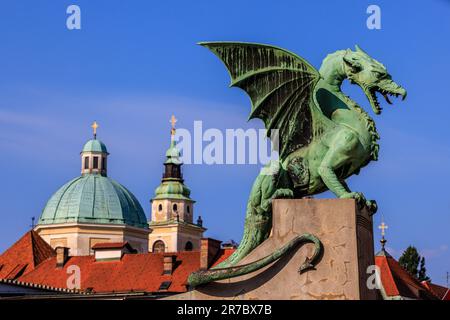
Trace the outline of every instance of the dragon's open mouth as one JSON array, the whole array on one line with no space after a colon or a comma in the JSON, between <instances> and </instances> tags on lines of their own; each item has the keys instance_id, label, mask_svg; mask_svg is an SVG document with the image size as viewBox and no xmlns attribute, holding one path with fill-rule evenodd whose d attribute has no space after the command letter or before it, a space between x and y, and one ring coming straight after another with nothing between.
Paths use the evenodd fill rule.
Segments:
<instances>
[{"instance_id":1,"label":"dragon's open mouth","mask_svg":"<svg viewBox=\"0 0 450 320\"><path fill-rule=\"evenodd\" d=\"M374 86L370 88L365 88L364 91L366 95L369 100L373 110L376 114L381 114L382 108L380 105L377 95L377 93L381 94L384 98L388 104L392 105L393 104L390 99L389 97L394 97L402 96L403 101L406 97L406 92L403 88L399 87L394 90L386 89L382 88L378 86Z\"/></svg>"}]
</instances>

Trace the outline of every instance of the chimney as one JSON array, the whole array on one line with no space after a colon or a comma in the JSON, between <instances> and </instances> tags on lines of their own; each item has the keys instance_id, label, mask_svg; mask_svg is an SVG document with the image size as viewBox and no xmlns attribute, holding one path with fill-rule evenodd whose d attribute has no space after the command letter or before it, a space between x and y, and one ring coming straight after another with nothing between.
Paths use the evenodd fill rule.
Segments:
<instances>
[{"instance_id":1,"label":"chimney","mask_svg":"<svg viewBox=\"0 0 450 320\"><path fill-rule=\"evenodd\" d=\"M204 270L208 269L211 264L218 254L221 248L221 241L215 239L209 238L202 238L201 240L200 257L200 269Z\"/></svg>"},{"instance_id":2,"label":"chimney","mask_svg":"<svg viewBox=\"0 0 450 320\"><path fill-rule=\"evenodd\" d=\"M163 274L172 274L172 271L173 273L175 263L176 255L172 254L164 254L163 259Z\"/></svg>"},{"instance_id":3,"label":"chimney","mask_svg":"<svg viewBox=\"0 0 450 320\"><path fill-rule=\"evenodd\" d=\"M56 266L57 268L61 268L64 266L68 259L69 255L69 248L65 247L56 247Z\"/></svg>"}]
</instances>

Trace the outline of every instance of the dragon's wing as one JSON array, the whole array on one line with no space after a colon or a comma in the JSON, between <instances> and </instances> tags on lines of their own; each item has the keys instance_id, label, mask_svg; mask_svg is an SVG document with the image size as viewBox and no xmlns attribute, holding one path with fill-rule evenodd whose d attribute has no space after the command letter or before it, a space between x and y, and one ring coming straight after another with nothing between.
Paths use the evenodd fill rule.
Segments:
<instances>
[{"instance_id":1,"label":"dragon's wing","mask_svg":"<svg viewBox=\"0 0 450 320\"><path fill-rule=\"evenodd\" d=\"M199 44L208 48L224 62L231 76L231 86L236 86L246 91L251 98L252 108L249 119L258 118L263 120L269 136L272 129L279 129L279 150L281 159L293 151L309 144L313 136L313 113L317 110L312 97L313 89L320 77L319 72L302 58L286 50L267 45L248 43L224 42L203 42Z\"/></svg>"}]
</instances>

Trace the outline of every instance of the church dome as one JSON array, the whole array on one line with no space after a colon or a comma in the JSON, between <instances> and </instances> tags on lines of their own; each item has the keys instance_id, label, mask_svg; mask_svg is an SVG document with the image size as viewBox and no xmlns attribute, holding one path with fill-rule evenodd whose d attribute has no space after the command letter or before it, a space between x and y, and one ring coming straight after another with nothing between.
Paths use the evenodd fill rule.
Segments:
<instances>
[{"instance_id":1,"label":"church dome","mask_svg":"<svg viewBox=\"0 0 450 320\"><path fill-rule=\"evenodd\" d=\"M108 152L105 144L99 140L95 139L90 139L84 146L82 152L97 152L106 153Z\"/></svg>"},{"instance_id":2,"label":"church dome","mask_svg":"<svg viewBox=\"0 0 450 320\"><path fill-rule=\"evenodd\" d=\"M141 206L135 196L122 185L110 178L99 174L85 174L70 181L63 186L50 198L45 207L39 220L40 225L67 223L121 224L144 228L148 227L145 214Z\"/></svg>"}]
</instances>

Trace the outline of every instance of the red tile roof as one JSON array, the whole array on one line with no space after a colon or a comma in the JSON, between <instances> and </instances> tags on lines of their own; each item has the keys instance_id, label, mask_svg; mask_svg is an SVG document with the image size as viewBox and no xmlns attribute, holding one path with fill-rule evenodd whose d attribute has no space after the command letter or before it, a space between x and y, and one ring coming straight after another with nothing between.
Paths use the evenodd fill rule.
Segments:
<instances>
[{"instance_id":1,"label":"red tile roof","mask_svg":"<svg viewBox=\"0 0 450 320\"><path fill-rule=\"evenodd\" d=\"M450 301L450 289L447 289L447 291L445 295L442 299L443 300Z\"/></svg>"},{"instance_id":2,"label":"red tile roof","mask_svg":"<svg viewBox=\"0 0 450 320\"><path fill-rule=\"evenodd\" d=\"M15 279L24 283L48 286L58 288L67 288L67 280L73 273L67 273L68 266L75 265L80 268L81 282L81 290L91 291L101 293L140 291L145 292L158 292L162 283L170 280L170 286L163 292L187 292L186 282L189 274L200 269L200 251L187 251L172 253L175 257L173 274L163 274L163 260L166 253L124 254L120 260L110 261L95 261L94 256L80 256L70 257L62 268L56 267L56 253L35 231L30 231L0 256L0 279ZM221 249L213 264L224 261L235 249ZM104 243L96 244L93 248L120 248L129 244L125 243Z\"/></svg>"},{"instance_id":3,"label":"red tile roof","mask_svg":"<svg viewBox=\"0 0 450 320\"><path fill-rule=\"evenodd\" d=\"M375 258L375 263L380 269L382 285L387 296L390 297L400 297L414 299L436 299L437 297L414 277L401 267L401 265L393 258L389 254L383 255L378 254Z\"/></svg>"},{"instance_id":4,"label":"red tile roof","mask_svg":"<svg viewBox=\"0 0 450 320\"><path fill-rule=\"evenodd\" d=\"M220 249L217 255L217 259L212 263L211 267L213 267L217 265L227 259L236 249L234 248L223 248L225 249Z\"/></svg>"},{"instance_id":5,"label":"red tile roof","mask_svg":"<svg viewBox=\"0 0 450 320\"><path fill-rule=\"evenodd\" d=\"M423 281L422 284L423 285L439 298L442 300L450 300L450 290L447 288L436 284L430 283L432 282Z\"/></svg>"},{"instance_id":6,"label":"red tile roof","mask_svg":"<svg viewBox=\"0 0 450 320\"><path fill-rule=\"evenodd\" d=\"M56 258L48 259L40 265L33 271L19 278L20 281L49 285L55 287L66 287L67 278L73 273L66 273L69 266L75 265L80 268L81 280L81 290L91 290L98 293L119 292L139 291L152 292L158 292L161 283L165 281L171 281L171 284L167 290L169 292L187 292L186 281L190 273L199 269L200 265L200 252L196 251L173 253L176 257L175 268L171 275L163 274L163 259L164 253L125 254L121 260L104 262L95 260L93 256L84 256L70 257L63 268L56 268Z\"/></svg>"},{"instance_id":7,"label":"red tile roof","mask_svg":"<svg viewBox=\"0 0 450 320\"><path fill-rule=\"evenodd\" d=\"M23 287L38 289L45 291L51 291L69 293L83 294L84 293L74 289L61 288L57 288L45 285L30 283L28 283L16 280L8 279L0 279L0 284L4 284L16 286Z\"/></svg>"},{"instance_id":8,"label":"red tile roof","mask_svg":"<svg viewBox=\"0 0 450 320\"><path fill-rule=\"evenodd\" d=\"M21 275L26 274L34 269L34 268L47 259L55 255L54 251L49 244L48 244L34 231L29 231L1 255L0 256L0 279L15 279Z\"/></svg>"}]
</instances>

